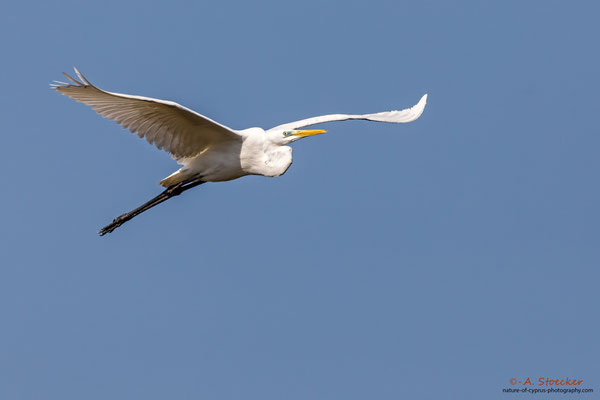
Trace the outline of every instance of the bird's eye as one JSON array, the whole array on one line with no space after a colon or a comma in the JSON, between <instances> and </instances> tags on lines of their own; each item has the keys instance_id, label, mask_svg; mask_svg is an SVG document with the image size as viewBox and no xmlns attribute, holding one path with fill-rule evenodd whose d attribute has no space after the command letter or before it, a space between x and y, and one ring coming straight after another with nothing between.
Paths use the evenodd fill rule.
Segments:
<instances>
[{"instance_id":1,"label":"bird's eye","mask_svg":"<svg viewBox=\"0 0 600 400\"><path fill-rule=\"evenodd\" d=\"M292 131L287 131L283 132L284 137L290 136L292 133Z\"/></svg>"}]
</instances>

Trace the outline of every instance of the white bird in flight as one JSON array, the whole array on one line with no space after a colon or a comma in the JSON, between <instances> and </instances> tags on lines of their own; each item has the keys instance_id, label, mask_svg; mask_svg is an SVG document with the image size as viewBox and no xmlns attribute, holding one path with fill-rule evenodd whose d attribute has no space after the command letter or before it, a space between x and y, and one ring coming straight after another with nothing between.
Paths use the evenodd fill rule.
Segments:
<instances>
[{"instance_id":1,"label":"white bird in flight","mask_svg":"<svg viewBox=\"0 0 600 400\"><path fill-rule=\"evenodd\" d=\"M158 183L166 188L161 194L134 210L118 217L99 231L99 235L105 235L139 214L187 190L206 182L228 181L248 175L279 176L285 173L292 163L292 148L287 145L302 138L327 132L320 129L304 130L300 128L328 122L354 119L393 123L405 123L413 121L420 117L426 105L427 93L423 96L415 106L401 110L359 115L333 114L314 117L280 125L267 130L256 127L240 130L234 130L174 102L151 98L103 91L90 83L78 70L74 68L79 80L63 73L72 83L56 81L50 86L62 94L92 107L97 113L116 122L160 149L170 152L181 168Z\"/></svg>"}]
</instances>

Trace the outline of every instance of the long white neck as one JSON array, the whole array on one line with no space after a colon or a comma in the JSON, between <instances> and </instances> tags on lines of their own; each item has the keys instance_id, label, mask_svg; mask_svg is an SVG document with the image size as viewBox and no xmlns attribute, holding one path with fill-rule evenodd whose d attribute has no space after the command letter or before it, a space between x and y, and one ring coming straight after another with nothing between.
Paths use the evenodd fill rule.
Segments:
<instances>
[{"instance_id":1,"label":"long white neck","mask_svg":"<svg viewBox=\"0 0 600 400\"><path fill-rule=\"evenodd\" d=\"M242 131L244 138L241 150L240 158L242 169L249 174L261 175L271 177L279 176L285 173L292 163L292 148L288 146L274 144L265 131L259 128L252 128Z\"/></svg>"}]
</instances>

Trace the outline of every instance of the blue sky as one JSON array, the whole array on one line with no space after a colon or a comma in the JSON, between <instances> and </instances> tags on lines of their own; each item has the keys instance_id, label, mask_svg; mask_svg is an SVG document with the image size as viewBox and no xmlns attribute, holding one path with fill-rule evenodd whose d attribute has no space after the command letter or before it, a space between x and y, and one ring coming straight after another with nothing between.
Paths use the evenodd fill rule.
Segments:
<instances>
[{"instance_id":1,"label":"blue sky","mask_svg":"<svg viewBox=\"0 0 600 400\"><path fill-rule=\"evenodd\" d=\"M397 1L304 2L102 2L10 2L0 12L0 40L2 44L3 194L0 198L2 266L0 270L0 398L7 399L395 399L502 399L511 378L576 377L598 392L598 281L600 277L598 158L599 31L597 2L526 1L485 2ZM236 129L257 126L266 127L327 112L363 113L408 107L429 92L429 104L420 120L404 125L346 121L322 126L330 132L294 143L294 164L281 178L248 177L232 182L205 185L147 212L106 237L97 237L97 229L160 192L157 182L178 168L170 157L87 108L49 90L47 84L75 65L102 89L176 101Z\"/></svg>"}]
</instances>

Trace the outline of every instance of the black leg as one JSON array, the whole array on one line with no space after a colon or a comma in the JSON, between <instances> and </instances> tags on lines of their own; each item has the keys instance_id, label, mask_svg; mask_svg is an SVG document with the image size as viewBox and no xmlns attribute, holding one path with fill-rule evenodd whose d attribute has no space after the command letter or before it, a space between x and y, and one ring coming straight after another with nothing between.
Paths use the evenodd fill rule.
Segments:
<instances>
[{"instance_id":1,"label":"black leg","mask_svg":"<svg viewBox=\"0 0 600 400\"><path fill-rule=\"evenodd\" d=\"M98 233L102 236L111 232L126 222L145 211L167 200L172 197L179 195L185 191L204 183L206 182L199 179L195 179L193 180L186 181L173 185L166 189L159 195L137 208L114 219L112 223L101 229Z\"/></svg>"}]
</instances>

